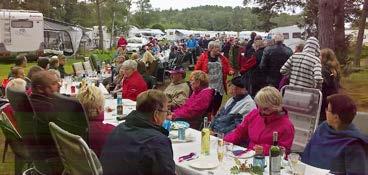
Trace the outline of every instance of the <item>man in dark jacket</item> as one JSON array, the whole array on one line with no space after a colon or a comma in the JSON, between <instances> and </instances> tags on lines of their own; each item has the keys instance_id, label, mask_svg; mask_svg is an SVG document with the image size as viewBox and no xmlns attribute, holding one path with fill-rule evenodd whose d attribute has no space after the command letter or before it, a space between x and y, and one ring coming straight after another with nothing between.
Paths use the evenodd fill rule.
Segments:
<instances>
[{"instance_id":1,"label":"man in dark jacket","mask_svg":"<svg viewBox=\"0 0 368 175\"><path fill-rule=\"evenodd\" d=\"M59 61L59 65L58 69L60 73L60 77L63 78L66 76L70 76L70 74L66 73L65 70L64 66L66 61L65 56L63 55L59 55L58 57Z\"/></svg>"},{"instance_id":2,"label":"man in dark jacket","mask_svg":"<svg viewBox=\"0 0 368 175\"><path fill-rule=\"evenodd\" d=\"M104 175L113 175L117 174L122 175L175 175L175 163L173 159L173 152L171 142L168 137L168 131L164 129L161 125L168 115L170 113L168 109L168 100L162 91L154 90L149 90L140 94L137 99L136 111L132 111L127 117L126 122L117 126L110 135L103 149L101 159Z\"/></svg>"},{"instance_id":3,"label":"man in dark jacket","mask_svg":"<svg viewBox=\"0 0 368 175\"><path fill-rule=\"evenodd\" d=\"M276 34L273 38L275 41L275 45L267 47L264 50L260 65L259 64L260 69L264 71L266 78L266 83L275 87L278 88L280 80L282 79L282 76L280 72L280 69L293 53L291 49L283 44L283 42L284 38L282 34Z\"/></svg>"}]
</instances>

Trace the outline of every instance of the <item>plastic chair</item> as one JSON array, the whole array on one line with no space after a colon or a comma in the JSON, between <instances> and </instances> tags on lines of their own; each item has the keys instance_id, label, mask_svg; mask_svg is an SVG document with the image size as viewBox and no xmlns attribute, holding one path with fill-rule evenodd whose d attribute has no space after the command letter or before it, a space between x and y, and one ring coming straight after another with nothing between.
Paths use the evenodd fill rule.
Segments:
<instances>
[{"instance_id":1,"label":"plastic chair","mask_svg":"<svg viewBox=\"0 0 368 175\"><path fill-rule=\"evenodd\" d=\"M78 100L74 98L67 97L59 94L55 94L54 96L53 94L53 101L52 101L54 109L54 115L56 115L56 118L55 123L62 128L67 131L73 134L81 136L87 143L89 143L88 134L89 125L88 124L88 119L82 106Z\"/></svg>"},{"instance_id":2,"label":"plastic chair","mask_svg":"<svg viewBox=\"0 0 368 175\"><path fill-rule=\"evenodd\" d=\"M83 61L83 65L85 72L89 74L93 72L93 70L89 61L85 61L84 63Z\"/></svg>"},{"instance_id":3,"label":"plastic chair","mask_svg":"<svg viewBox=\"0 0 368 175\"><path fill-rule=\"evenodd\" d=\"M295 133L292 148L291 148L293 152L302 152L311 138L318 125L322 101L322 95L321 91L317 89L298 87L287 85L280 90L283 96L283 106L288 112L289 118L292 122L295 129Z\"/></svg>"},{"instance_id":4,"label":"plastic chair","mask_svg":"<svg viewBox=\"0 0 368 175\"><path fill-rule=\"evenodd\" d=\"M80 76L84 74L85 72L85 71L83 67L83 63L81 62L76 62L78 63L73 63L72 65L74 73L76 76Z\"/></svg>"},{"instance_id":5,"label":"plastic chair","mask_svg":"<svg viewBox=\"0 0 368 175\"><path fill-rule=\"evenodd\" d=\"M354 118L354 120L352 122L362 133L368 136L368 113L366 112L358 112Z\"/></svg>"},{"instance_id":6,"label":"plastic chair","mask_svg":"<svg viewBox=\"0 0 368 175\"><path fill-rule=\"evenodd\" d=\"M65 169L63 174L88 174L97 175L102 174L102 167L97 157L92 150L88 147L86 143L80 136L72 134L64 130L51 121L49 125L51 133L58 149L58 151Z\"/></svg>"},{"instance_id":7,"label":"plastic chair","mask_svg":"<svg viewBox=\"0 0 368 175\"><path fill-rule=\"evenodd\" d=\"M15 156L15 174L21 174L22 168L23 170L24 165L28 164L28 168L30 166L32 162L30 158L30 156L22 141L22 137L21 136L13 125L8 118L5 113L2 112L0 115L0 128L2 131L5 137L5 141L6 147L4 148L3 157L3 163L5 158L5 154L7 150L7 145L10 145L11 149L12 149Z\"/></svg>"}]
</instances>

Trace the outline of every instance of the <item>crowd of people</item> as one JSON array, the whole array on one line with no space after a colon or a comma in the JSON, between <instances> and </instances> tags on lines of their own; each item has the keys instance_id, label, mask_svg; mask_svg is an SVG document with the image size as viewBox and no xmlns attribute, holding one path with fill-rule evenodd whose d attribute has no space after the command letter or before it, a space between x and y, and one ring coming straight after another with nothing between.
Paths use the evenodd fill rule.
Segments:
<instances>
[{"instance_id":1,"label":"crowd of people","mask_svg":"<svg viewBox=\"0 0 368 175\"><path fill-rule=\"evenodd\" d=\"M105 174L175 174L175 165L171 143L167 130L162 127L165 120L182 120L188 122L191 128L201 130L203 118L208 117L212 122L211 129L216 132L225 134L224 140L251 149L262 146L266 156L272 144L272 133L278 131L278 142L289 154L293 143L295 131L287 110L283 108L280 88L286 84L303 87L321 89L323 96L322 108L320 116L320 124L302 155L302 161L310 165L330 170L335 173L350 174L368 174L368 138L357 130L352 123L357 111L356 105L350 97L339 93L340 66L333 51L329 49L320 49L318 40L313 37L308 38L305 43L301 43L293 50L282 43L284 39L282 34L276 34L271 41L252 33L249 41L230 37L225 39L189 36L187 41L179 41L172 44L168 60L174 60L175 64L162 74L169 74L171 82L166 86L156 89L154 85L158 77L159 55L161 46L154 38L144 47L144 51L128 55L125 48L127 43L121 40L113 59L114 63L112 78L105 84L108 90L114 93L122 92L122 97L137 102L136 109L126 117L126 121L115 127L104 123L104 97L97 87L90 85L81 88L78 94L73 98L78 99L84 109L89 122L89 140L86 141L100 159ZM19 54L9 74L4 97L0 104L6 103L6 90L11 89L25 92L29 97L35 112L36 128L40 128L43 143L38 143L44 152L40 159L44 159L42 172L61 175L63 168L48 129L48 123L57 120L52 117L54 94L59 93L62 78L72 75L65 72L65 57L61 55L50 58L39 58L36 66L31 67L26 76L24 70L27 65L27 57ZM5 111L16 127L16 121L11 106ZM183 66L185 61L193 65L194 70L186 77L190 67ZM231 95L229 99L221 106L225 94ZM232 75L231 81L226 79Z\"/></svg>"}]
</instances>

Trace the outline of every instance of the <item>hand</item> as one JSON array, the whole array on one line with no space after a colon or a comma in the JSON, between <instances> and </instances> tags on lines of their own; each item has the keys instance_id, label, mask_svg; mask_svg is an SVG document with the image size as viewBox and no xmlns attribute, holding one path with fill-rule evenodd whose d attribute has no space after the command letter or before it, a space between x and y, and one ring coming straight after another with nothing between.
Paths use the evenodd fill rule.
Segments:
<instances>
[{"instance_id":1,"label":"hand","mask_svg":"<svg viewBox=\"0 0 368 175\"><path fill-rule=\"evenodd\" d=\"M234 71L232 69L230 72L229 70L229 75L234 75Z\"/></svg>"}]
</instances>

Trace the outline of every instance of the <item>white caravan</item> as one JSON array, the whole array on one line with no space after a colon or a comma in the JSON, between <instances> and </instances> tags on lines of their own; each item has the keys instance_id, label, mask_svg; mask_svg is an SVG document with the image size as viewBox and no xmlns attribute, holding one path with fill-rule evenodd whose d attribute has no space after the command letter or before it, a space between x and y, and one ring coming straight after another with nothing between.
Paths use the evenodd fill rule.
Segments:
<instances>
[{"instance_id":1,"label":"white caravan","mask_svg":"<svg viewBox=\"0 0 368 175\"><path fill-rule=\"evenodd\" d=\"M33 53L38 52L42 53L43 48L44 34L44 23L43 14L36 11L14 10L0 9L0 57L9 57L18 53Z\"/></svg>"},{"instance_id":2,"label":"white caravan","mask_svg":"<svg viewBox=\"0 0 368 175\"><path fill-rule=\"evenodd\" d=\"M358 34L359 31L357 30L345 30L345 35L347 36L351 36L351 42L353 42L355 44L357 40ZM362 44L366 46L368 46L368 30L366 29L365 29L363 37L363 42Z\"/></svg>"},{"instance_id":3,"label":"white caravan","mask_svg":"<svg viewBox=\"0 0 368 175\"><path fill-rule=\"evenodd\" d=\"M297 45L301 42L305 42L303 38L305 34L305 32L304 28L300 28L296 25L294 25L292 26L280 27L272 29L269 33L271 37L278 33L279 33L283 34L284 38L284 44L292 49L294 49L296 45Z\"/></svg>"}]
</instances>

